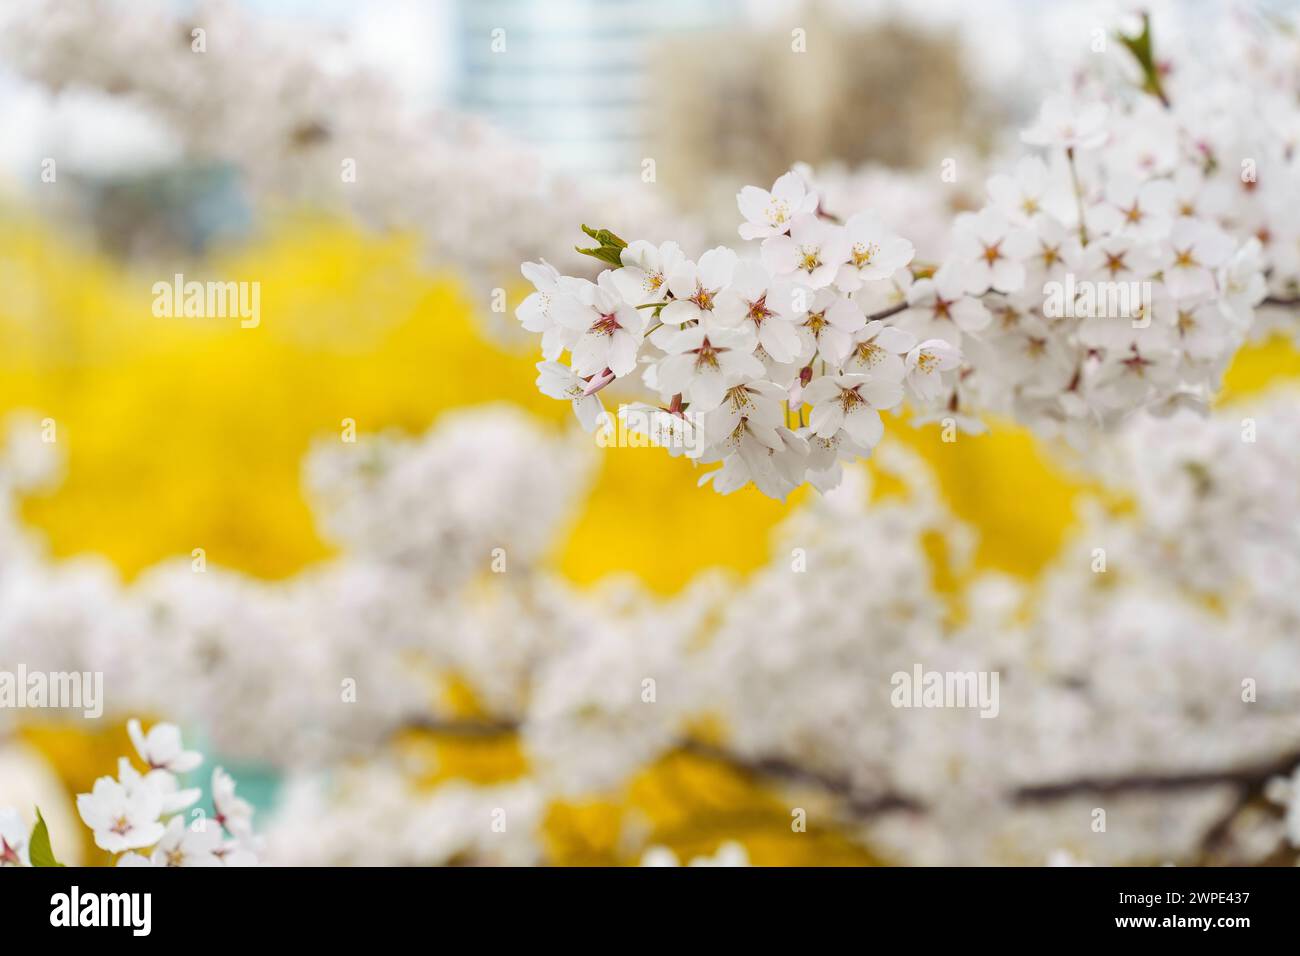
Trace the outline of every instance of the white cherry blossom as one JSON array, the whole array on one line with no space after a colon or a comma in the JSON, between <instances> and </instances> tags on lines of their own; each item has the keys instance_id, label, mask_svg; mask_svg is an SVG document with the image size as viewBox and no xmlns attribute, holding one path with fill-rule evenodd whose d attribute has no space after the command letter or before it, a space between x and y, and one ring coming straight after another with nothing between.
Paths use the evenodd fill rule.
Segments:
<instances>
[{"instance_id":1,"label":"white cherry blossom","mask_svg":"<svg viewBox=\"0 0 1300 956\"><path fill-rule=\"evenodd\" d=\"M845 292L855 292L869 282L888 279L899 270L907 266L914 259L915 251L911 242L888 231L874 214L860 213L849 218L844 228L849 244L848 261L841 265L835 279L836 287Z\"/></svg>"},{"instance_id":2,"label":"white cherry blossom","mask_svg":"<svg viewBox=\"0 0 1300 956\"><path fill-rule=\"evenodd\" d=\"M814 434L824 439L833 437L842 428L855 443L870 449L878 444L883 434L883 425L878 410L892 408L901 402L903 395L901 383L886 377L877 378L869 375L840 374L816 379L804 390L804 399L813 405L810 426Z\"/></svg>"},{"instance_id":3,"label":"white cherry blossom","mask_svg":"<svg viewBox=\"0 0 1300 956\"><path fill-rule=\"evenodd\" d=\"M754 186L746 186L737 195L737 204L746 221L739 226L740 237L747 240L763 239L784 234L789 231L792 221L798 216L815 213L819 201L817 195L809 191L803 177L793 171L784 174L777 179L770 192Z\"/></svg>"},{"instance_id":4,"label":"white cherry blossom","mask_svg":"<svg viewBox=\"0 0 1300 956\"><path fill-rule=\"evenodd\" d=\"M95 843L102 849L114 853L151 846L163 836L164 826L159 820L163 804L162 796L152 787L129 788L111 777L102 777L96 780L91 793L77 796L77 809L82 819L94 832Z\"/></svg>"},{"instance_id":5,"label":"white cherry blossom","mask_svg":"<svg viewBox=\"0 0 1300 956\"><path fill-rule=\"evenodd\" d=\"M792 223L789 235L782 235L763 240L762 255L764 264L774 276L795 278L812 289L819 289L830 284L837 276L841 266L850 258L851 242L844 228L813 215L806 214L796 217Z\"/></svg>"},{"instance_id":6,"label":"white cherry blossom","mask_svg":"<svg viewBox=\"0 0 1300 956\"><path fill-rule=\"evenodd\" d=\"M179 728L169 723L157 723L145 734L139 721L133 718L128 722L127 729L131 740L141 759L152 769L159 769L175 773L183 773L193 769L201 763L202 757L198 752L184 750Z\"/></svg>"},{"instance_id":7,"label":"white cherry blossom","mask_svg":"<svg viewBox=\"0 0 1300 956\"><path fill-rule=\"evenodd\" d=\"M626 301L634 305L664 301L668 292L668 277L685 262L685 256L677 243L669 241L657 246L643 240L635 240L621 251L622 268L613 271L613 280Z\"/></svg>"},{"instance_id":8,"label":"white cherry blossom","mask_svg":"<svg viewBox=\"0 0 1300 956\"><path fill-rule=\"evenodd\" d=\"M1097 148L1105 142L1107 134L1106 122L1110 111L1104 103L1077 103L1061 96L1051 96L1044 100L1034 124L1021 133L1021 139L1028 144L1068 150Z\"/></svg>"},{"instance_id":9,"label":"white cherry blossom","mask_svg":"<svg viewBox=\"0 0 1300 956\"><path fill-rule=\"evenodd\" d=\"M551 306L557 322L578 334L578 339L572 347L573 369L576 374L583 377L598 375L609 369L615 377L629 374L635 369L637 353L646 327L645 314L625 301L614 282L612 271L606 270L599 275L596 283L585 282L575 295L565 297Z\"/></svg>"}]
</instances>

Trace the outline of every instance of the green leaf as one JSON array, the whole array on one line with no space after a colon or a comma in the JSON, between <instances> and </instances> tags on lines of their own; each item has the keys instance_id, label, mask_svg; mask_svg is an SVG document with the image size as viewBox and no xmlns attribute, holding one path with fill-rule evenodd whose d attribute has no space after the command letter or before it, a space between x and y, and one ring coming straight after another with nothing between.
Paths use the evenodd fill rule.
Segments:
<instances>
[{"instance_id":1,"label":"green leaf","mask_svg":"<svg viewBox=\"0 0 1300 956\"><path fill-rule=\"evenodd\" d=\"M575 247L576 251L582 254L590 256L618 267L622 266L621 259L621 251L619 247L609 246L605 246L590 248Z\"/></svg>"},{"instance_id":2,"label":"green leaf","mask_svg":"<svg viewBox=\"0 0 1300 956\"><path fill-rule=\"evenodd\" d=\"M588 248L579 247L575 246L576 251L608 263L617 267L621 266L621 251L628 245L625 241L608 229L594 229L584 224L580 227L586 235L596 240L599 245Z\"/></svg>"},{"instance_id":3,"label":"green leaf","mask_svg":"<svg viewBox=\"0 0 1300 956\"><path fill-rule=\"evenodd\" d=\"M619 237L611 231L606 229L594 229L584 224L581 227L584 233L597 241L602 246L612 245L620 249L627 247L627 242Z\"/></svg>"},{"instance_id":4,"label":"green leaf","mask_svg":"<svg viewBox=\"0 0 1300 956\"><path fill-rule=\"evenodd\" d=\"M1117 32L1117 38L1133 56L1143 73L1143 90L1159 99L1166 107L1170 104L1163 88L1154 55L1149 14L1143 13L1142 18L1142 31L1134 37Z\"/></svg>"},{"instance_id":5,"label":"green leaf","mask_svg":"<svg viewBox=\"0 0 1300 956\"><path fill-rule=\"evenodd\" d=\"M29 854L31 865L35 867L61 867L65 865L58 862L53 853L46 824L38 808L36 808L37 821L30 836L29 843Z\"/></svg>"}]
</instances>

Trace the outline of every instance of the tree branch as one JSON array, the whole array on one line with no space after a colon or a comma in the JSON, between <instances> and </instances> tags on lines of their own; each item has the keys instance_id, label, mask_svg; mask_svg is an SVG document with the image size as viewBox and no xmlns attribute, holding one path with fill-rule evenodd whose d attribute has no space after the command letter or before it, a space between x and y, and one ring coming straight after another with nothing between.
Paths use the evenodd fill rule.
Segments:
<instances>
[{"instance_id":1,"label":"tree branch","mask_svg":"<svg viewBox=\"0 0 1300 956\"><path fill-rule=\"evenodd\" d=\"M1233 819L1248 804L1260 797L1270 778L1287 775L1300 764L1300 748L1275 758L1229 768L1177 772L1087 777L1022 786L1007 793L1009 801L1017 805L1032 806L1085 795L1120 796L1183 792L1218 786L1236 786L1240 793L1230 809L1206 832L1203 842L1207 849L1213 849L1223 842ZM780 756L746 757L722 747L686 738L677 743L675 750L711 759L753 776L815 787L841 799L848 813L859 820L893 812L925 813L929 808L916 798L896 793L864 793L848 779L809 768ZM421 717L406 721L406 727L468 737L486 737L517 732L520 724L513 720L440 720Z\"/></svg>"},{"instance_id":2,"label":"tree branch","mask_svg":"<svg viewBox=\"0 0 1300 956\"><path fill-rule=\"evenodd\" d=\"M906 300L895 305L874 313L868 314L866 318L868 322L887 318L902 312L906 310L909 306Z\"/></svg>"}]
</instances>

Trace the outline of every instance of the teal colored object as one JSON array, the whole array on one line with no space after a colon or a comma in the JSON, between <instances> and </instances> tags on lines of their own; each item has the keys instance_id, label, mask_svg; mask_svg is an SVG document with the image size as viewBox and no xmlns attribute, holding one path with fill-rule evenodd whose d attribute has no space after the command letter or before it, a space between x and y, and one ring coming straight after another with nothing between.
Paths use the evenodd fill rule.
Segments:
<instances>
[{"instance_id":1,"label":"teal colored object","mask_svg":"<svg viewBox=\"0 0 1300 956\"><path fill-rule=\"evenodd\" d=\"M275 808L284 776L279 770L264 763L225 758L215 751L208 736L199 730L187 728L184 735L186 749L198 749L205 757L204 764L182 778L182 785L201 788L202 796L196 806L210 814L213 808L211 785L213 769L220 766L234 779L236 795L252 804L255 810L254 827L258 831L265 819Z\"/></svg>"}]
</instances>

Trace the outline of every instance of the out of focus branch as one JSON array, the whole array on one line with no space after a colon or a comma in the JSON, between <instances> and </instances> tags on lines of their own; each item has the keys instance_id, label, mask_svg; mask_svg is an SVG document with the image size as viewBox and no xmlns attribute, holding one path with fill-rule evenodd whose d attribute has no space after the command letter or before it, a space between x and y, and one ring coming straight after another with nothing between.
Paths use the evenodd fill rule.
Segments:
<instances>
[{"instance_id":1,"label":"out of focus branch","mask_svg":"<svg viewBox=\"0 0 1300 956\"><path fill-rule=\"evenodd\" d=\"M732 767L755 775L779 779L789 782L815 786L843 799L847 808L856 816L863 817L900 810L923 812L925 807L910 797L891 793L873 795L861 793L846 780L810 769L778 757L745 758L723 748L690 740L684 740L678 746L678 750L726 763Z\"/></svg>"},{"instance_id":2,"label":"out of focus branch","mask_svg":"<svg viewBox=\"0 0 1300 956\"><path fill-rule=\"evenodd\" d=\"M780 757L748 758L721 747L687 738L680 741L673 749L723 763L741 772L791 783L809 785L825 791L841 799L854 816L864 818L883 813L902 810L922 812L927 808L910 797L889 793L875 795L863 793L846 780L805 767ZM519 721L504 719L473 719L465 720L416 717L404 722L404 728L467 738L486 738L518 732Z\"/></svg>"},{"instance_id":3,"label":"out of focus branch","mask_svg":"<svg viewBox=\"0 0 1300 956\"><path fill-rule=\"evenodd\" d=\"M1300 749L1274 759L1222 769L1076 778L1050 783L1026 785L1009 792L1010 801L1025 806L1087 795L1120 796L1183 792L1219 786L1235 786L1239 792L1230 809L1207 831L1204 842L1209 850L1221 844L1233 819L1246 806L1261 796L1269 779L1289 774L1300 762ZM755 776L815 787L840 798L851 815L859 819L897 811L919 813L927 811L925 804L912 797L888 792L877 794L864 793L845 778L806 767L782 757L745 757L725 748L687 738L677 744L676 750L710 759ZM519 723L511 720L443 721L419 717L407 723L407 727L466 737L484 737L517 732Z\"/></svg>"},{"instance_id":4,"label":"out of focus branch","mask_svg":"<svg viewBox=\"0 0 1300 956\"><path fill-rule=\"evenodd\" d=\"M1271 777L1287 774L1300 762L1300 750L1272 760L1231 768L1204 770L1182 773L1158 773L1111 777L1086 777L1054 783L1026 786L1014 791L1015 801L1022 803L1042 802L1089 793L1100 795L1173 792L1214 786L1233 785L1241 788L1261 790Z\"/></svg>"}]
</instances>

